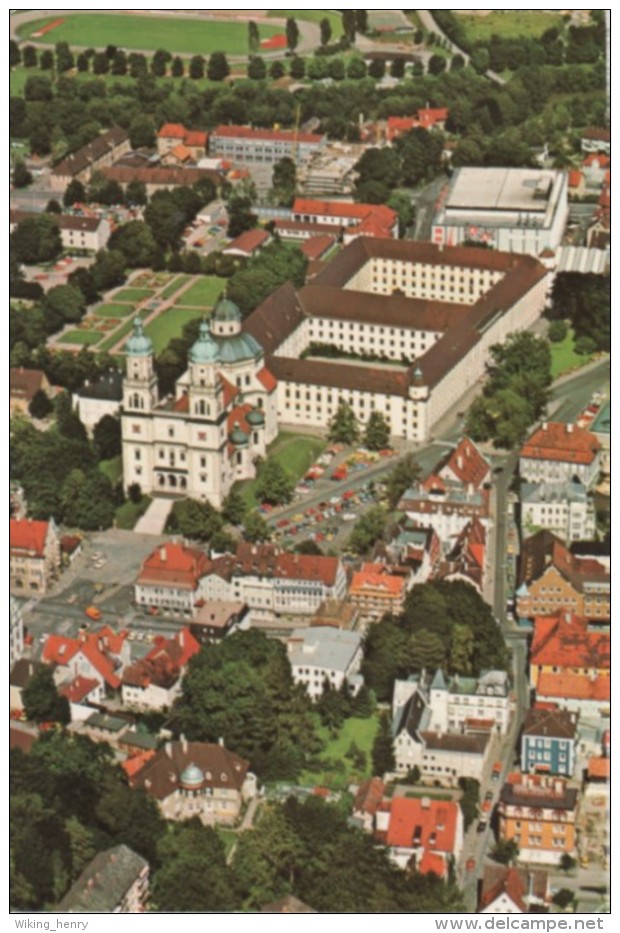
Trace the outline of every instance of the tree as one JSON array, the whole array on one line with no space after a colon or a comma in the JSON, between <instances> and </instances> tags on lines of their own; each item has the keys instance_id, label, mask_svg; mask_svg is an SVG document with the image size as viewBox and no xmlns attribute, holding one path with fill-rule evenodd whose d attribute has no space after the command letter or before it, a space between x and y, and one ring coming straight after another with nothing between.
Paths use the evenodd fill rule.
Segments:
<instances>
[{"instance_id":1,"label":"tree","mask_svg":"<svg viewBox=\"0 0 620 933\"><path fill-rule=\"evenodd\" d=\"M54 53L50 50L46 49L41 52L39 59L39 66L41 70L47 70L52 71L54 68Z\"/></svg>"},{"instance_id":2,"label":"tree","mask_svg":"<svg viewBox=\"0 0 620 933\"><path fill-rule=\"evenodd\" d=\"M355 19L356 31L365 34L368 30L368 10L355 10Z\"/></svg>"},{"instance_id":3,"label":"tree","mask_svg":"<svg viewBox=\"0 0 620 933\"><path fill-rule=\"evenodd\" d=\"M123 256L127 267L149 267L157 245L150 226L141 221L135 220L116 228L109 240L109 249L119 251Z\"/></svg>"},{"instance_id":4,"label":"tree","mask_svg":"<svg viewBox=\"0 0 620 933\"><path fill-rule=\"evenodd\" d=\"M22 56L23 64L27 68L37 67L38 63L38 55L37 50L33 45L28 45L23 48Z\"/></svg>"},{"instance_id":5,"label":"tree","mask_svg":"<svg viewBox=\"0 0 620 933\"><path fill-rule=\"evenodd\" d=\"M552 899L554 904L564 910L566 910L570 905L574 904L575 898L574 891L566 888L562 888L554 894Z\"/></svg>"},{"instance_id":6,"label":"tree","mask_svg":"<svg viewBox=\"0 0 620 933\"><path fill-rule=\"evenodd\" d=\"M84 313L85 307L84 297L80 290L73 285L60 285L52 288L46 293L43 304L44 311L51 316L59 318L63 323L67 322L76 323L80 321Z\"/></svg>"},{"instance_id":7,"label":"tree","mask_svg":"<svg viewBox=\"0 0 620 933\"><path fill-rule=\"evenodd\" d=\"M386 73L386 60L382 58L374 58L368 67L368 76L376 80L382 80Z\"/></svg>"},{"instance_id":8,"label":"tree","mask_svg":"<svg viewBox=\"0 0 620 933\"><path fill-rule=\"evenodd\" d=\"M129 54L128 59L128 63L131 77L137 79L146 76L148 72L148 67L146 57L143 53L135 52Z\"/></svg>"},{"instance_id":9,"label":"tree","mask_svg":"<svg viewBox=\"0 0 620 933\"><path fill-rule=\"evenodd\" d=\"M275 505L283 504L291 501L293 495L294 483L280 463L276 460L269 458L260 466L256 488L256 495L259 501Z\"/></svg>"},{"instance_id":10,"label":"tree","mask_svg":"<svg viewBox=\"0 0 620 933\"><path fill-rule=\"evenodd\" d=\"M179 533L191 539L207 542L216 531L220 531L223 525L222 517L209 502L201 502L191 499L176 501L167 522L166 529L170 534Z\"/></svg>"},{"instance_id":11,"label":"tree","mask_svg":"<svg viewBox=\"0 0 620 933\"><path fill-rule=\"evenodd\" d=\"M446 655L446 648L440 636L433 632L426 629L422 629L411 636L408 646L408 660L412 670L419 671L426 669L433 670L444 666Z\"/></svg>"},{"instance_id":12,"label":"tree","mask_svg":"<svg viewBox=\"0 0 620 933\"><path fill-rule=\"evenodd\" d=\"M29 405L28 410L31 416L36 419L43 420L47 418L54 410L53 404L44 390L39 389L34 395Z\"/></svg>"},{"instance_id":13,"label":"tree","mask_svg":"<svg viewBox=\"0 0 620 933\"><path fill-rule=\"evenodd\" d=\"M356 25L356 14L354 10L348 9L342 11L342 24L344 35L351 44L355 41Z\"/></svg>"},{"instance_id":14,"label":"tree","mask_svg":"<svg viewBox=\"0 0 620 933\"><path fill-rule=\"evenodd\" d=\"M95 262L91 268L95 285L98 291L104 291L124 282L126 277L125 273L126 265L123 254L115 250L101 250L96 253Z\"/></svg>"},{"instance_id":15,"label":"tree","mask_svg":"<svg viewBox=\"0 0 620 933\"><path fill-rule=\"evenodd\" d=\"M252 56L248 62L247 71L248 78L255 80L265 80L267 73L267 67L263 58L259 56Z\"/></svg>"},{"instance_id":16,"label":"tree","mask_svg":"<svg viewBox=\"0 0 620 933\"><path fill-rule=\"evenodd\" d=\"M50 261L58 256L62 249L62 244L59 229L53 218L45 213L32 217L28 217L19 224L10 237L10 244L12 252L18 262L25 264L32 264Z\"/></svg>"},{"instance_id":17,"label":"tree","mask_svg":"<svg viewBox=\"0 0 620 933\"><path fill-rule=\"evenodd\" d=\"M361 517L357 521L348 542L349 548L358 554L362 555L368 552L370 549L384 534L387 516L383 507L378 505L373 507Z\"/></svg>"},{"instance_id":18,"label":"tree","mask_svg":"<svg viewBox=\"0 0 620 933\"><path fill-rule=\"evenodd\" d=\"M428 64L429 75L439 75L447 70L447 61L445 57L435 54L430 57Z\"/></svg>"},{"instance_id":19,"label":"tree","mask_svg":"<svg viewBox=\"0 0 620 933\"><path fill-rule=\"evenodd\" d=\"M58 72L61 73L68 71L74 67L74 57L67 42L59 42L55 44L56 63Z\"/></svg>"},{"instance_id":20,"label":"tree","mask_svg":"<svg viewBox=\"0 0 620 933\"><path fill-rule=\"evenodd\" d=\"M59 202L55 199L50 199L47 204L45 209L45 213L54 214L58 215L62 214L62 207Z\"/></svg>"},{"instance_id":21,"label":"tree","mask_svg":"<svg viewBox=\"0 0 620 933\"><path fill-rule=\"evenodd\" d=\"M252 202L249 197L240 194L236 194L228 201L228 215L229 219L228 230L228 235L233 238L238 236L245 231L255 227L258 219L256 214L252 213Z\"/></svg>"},{"instance_id":22,"label":"tree","mask_svg":"<svg viewBox=\"0 0 620 933\"><path fill-rule=\"evenodd\" d=\"M32 183L33 177L31 173L27 168L25 162L22 160L16 160L12 174L12 180L15 188L24 188Z\"/></svg>"},{"instance_id":23,"label":"tree","mask_svg":"<svg viewBox=\"0 0 620 933\"><path fill-rule=\"evenodd\" d=\"M567 873L571 871L576 868L577 862L575 858L571 856L567 853L564 853L561 858L560 862L560 866L563 871Z\"/></svg>"},{"instance_id":24,"label":"tree","mask_svg":"<svg viewBox=\"0 0 620 933\"><path fill-rule=\"evenodd\" d=\"M286 32L287 45L290 51L293 53L299 42L299 29L294 18L290 17L286 19L285 33Z\"/></svg>"},{"instance_id":25,"label":"tree","mask_svg":"<svg viewBox=\"0 0 620 933\"><path fill-rule=\"evenodd\" d=\"M519 847L517 843L514 839L499 839L496 843L490 854L494 860L502 864L508 865L513 863L517 860L519 853Z\"/></svg>"},{"instance_id":26,"label":"tree","mask_svg":"<svg viewBox=\"0 0 620 933\"><path fill-rule=\"evenodd\" d=\"M222 515L228 522L234 525L242 525L248 510L248 506L241 493L233 488L226 497L222 506Z\"/></svg>"},{"instance_id":27,"label":"tree","mask_svg":"<svg viewBox=\"0 0 620 933\"><path fill-rule=\"evenodd\" d=\"M185 68L183 60L180 56L175 56L173 59L171 69L171 75L174 77L183 77Z\"/></svg>"},{"instance_id":28,"label":"tree","mask_svg":"<svg viewBox=\"0 0 620 933\"><path fill-rule=\"evenodd\" d=\"M144 182L133 180L126 185L124 201L129 206L139 205L144 206L148 201L147 191Z\"/></svg>"},{"instance_id":29,"label":"tree","mask_svg":"<svg viewBox=\"0 0 620 933\"><path fill-rule=\"evenodd\" d=\"M131 122L128 129L132 149L145 148L149 148L155 145L156 139L156 128L153 119L146 115L137 115Z\"/></svg>"},{"instance_id":30,"label":"tree","mask_svg":"<svg viewBox=\"0 0 620 933\"><path fill-rule=\"evenodd\" d=\"M260 35L258 25L253 19L248 22L248 48L251 55L255 54L258 50L260 45Z\"/></svg>"},{"instance_id":31,"label":"tree","mask_svg":"<svg viewBox=\"0 0 620 933\"><path fill-rule=\"evenodd\" d=\"M574 343L574 350L578 355L587 356L595 352L596 348L596 343L593 338L586 336L579 336Z\"/></svg>"},{"instance_id":32,"label":"tree","mask_svg":"<svg viewBox=\"0 0 620 933\"><path fill-rule=\"evenodd\" d=\"M360 431L358 422L354 412L350 405L345 402L341 402L335 414L331 420L328 427L328 434L329 440L349 444L353 444L358 440Z\"/></svg>"},{"instance_id":33,"label":"tree","mask_svg":"<svg viewBox=\"0 0 620 933\"><path fill-rule=\"evenodd\" d=\"M83 73L88 72L89 68L89 64L90 60L84 52L80 52L77 57L76 62L76 66L79 73Z\"/></svg>"},{"instance_id":34,"label":"tree","mask_svg":"<svg viewBox=\"0 0 620 933\"><path fill-rule=\"evenodd\" d=\"M230 73L230 68L226 56L221 52L213 52L209 59L207 69L207 77L213 81L223 81Z\"/></svg>"},{"instance_id":35,"label":"tree","mask_svg":"<svg viewBox=\"0 0 620 933\"><path fill-rule=\"evenodd\" d=\"M270 540L271 536L271 530L261 515L254 511L247 514L243 521L245 539L253 543L262 543Z\"/></svg>"},{"instance_id":36,"label":"tree","mask_svg":"<svg viewBox=\"0 0 620 933\"><path fill-rule=\"evenodd\" d=\"M465 66L465 58L460 54L458 53L453 55L451 59L450 70L453 71L462 70Z\"/></svg>"},{"instance_id":37,"label":"tree","mask_svg":"<svg viewBox=\"0 0 620 933\"><path fill-rule=\"evenodd\" d=\"M110 60L104 51L97 51L93 58L93 73L96 75L108 74L110 67Z\"/></svg>"},{"instance_id":38,"label":"tree","mask_svg":"<svg viewBox=\"0 0 620 933\"><path fill-rule=\"evenodd\" d=\"M372 451L382 450L389 447L390 435L390 427L384 416L380 412L375 410L371 414L366 426L363 437L363 442L365 447Z\"/></svg>"},{"instance_id":39,"label":"tree","mask_svg":"<svg viewBox=\"0 0 620 933\"><path fill-rule=\"evenodd\" d=\"M405 60L397 57L393 59L390 68L390 74L392 78L402 79L405 75Z\"/></svg>"},{"instance_id":40,"label":"tree","mask_svg":"<svg viewBox=\"0 0 620 933\"><path fill-rule=\"evenodd\" d=\"M194 80L196 80L204 78L205 72L205 58L201 55L195 55L190 59L189 72L189 77Z\"/></svg>"},{"instance_id":41,"label":"tree","mask_svg":"<svg viewBox=\"0 0 620 933\"><path fill-rule=\"evenodd\" d=\"M119 419L110 415L104 415L97 423L94 428L93 438L99 460L108 460L121 454L122 445L121 442L121 427Z\"/></svg>"},{"instance_id":42,"label":"tree","mask_svg":"<svg viewBox=\"0 0 620 933\"><path fill-rule=\"evenodd\" d=\"M151 63L151 70L152 74L158 77L163 77L166 75L168 63L172 60L172 56L170 52L166 50L159 49L154 54Z\"/></svg>"},{"instance_id":43,"label":"tree","mask_svg":"<svg viewBox=\"0 0 620 933\"><path fill-rule=\"evenodd\" d=\"M275 60L270 64L269 69L269 77L273 80L278 80L286 74L284 65L281 61Z\"/></svg>"},{"instance_id":44,"label":"tree","mask_svg":"<svg viewBox=\"0 0 620 933\"><path fill-rule=\"evenodd\" d=\"M302 57L294 56L291 62L290 69L290 76L297 81L304 79L306 72L305 60Z\"/></svg>"},{"instance_id":45,"label":"tree","mask_svg":"<svg viewBox=\"0 0 620 933\"><path fill-rule=\"evenodd\" d=\"M558 343L562 341L567 337L568 329L566 322L561 320L553 320L549 326L548 337L551 342Z\"/></svg>"},{"instance_id":46,"label":"tree","mask_svg":"<svg viewBox=\"0 0 620 933\"><path fill-rule=\"evenodd\" d=\"M320 37L321 45L325 46L329 44L332 34L332 30L330 20L326 17L321 20L319 25L320 31Z\"/></svg>"},{"instance_id":47,"label":"tree","mask_svg":"<svg viewBox=\"0 0 620 933\"><path fill-rule=\"evenodd\" d=\"M82 182L76 179L73 179L66 188L63 197L63 203L65 207L71 207L76 203L83 203L86 199L86 193L85 188Z\"/></svg>"},{"instance_id":48,"label":"tree","mask_svg":"<svg viewBox=\"0 0 620 933\"><path fill-rule=\"evenodd\" d=\"M480 799L480 785L478 780L471 778L467 778L459 777L458 784L462 791L460 806L463 815L464 827L465 831L475 821L478 815L478 807Z\"/></svg>"},{"instance_id":49,"label":"tree","mask_svg":"<svg viewBox=\"0 0 620 933\"><path fill-rule=\"evenodd\" d=\"M37 667L29 682L22 692L22 698L27 719L37 722L51 721L67 725L71 719L69 703L67 699L59 695L54 681L52 668L47 665Z\"/></svg>"},{"instance_id":50,"label":"tree","mask_svg":"<svg viewBox=\"0 0 620 933\"><path fill-rule=\"evenodd\" d=\"M18 43L14 40L10 40L10 45L9 64L11 68L16 66L20 64L21 60L21 55Z\"/></svg>"},{"instance_id":51,"label":"tree","mask_svg":"<svg viewBox=\"0 0 620 933\"><path fill-rule=\"evenodd\" d=\"M272 174L272 195L276 203L288 207L292 205L295 196L296 184L296 165L293 159L289 157L284 157L275 163Z\"/></svg>"},{"instance_id":52,"label":"tree","mask_svg":"<svg viewBox=\"0 0 620 933\"><path fill-rule=\"evenodd\" d=\"M295 545L293 549L295 553L313 556L323 556L323 552L317 543L311 539L305 539Z\"/></svg>"},{"instance_id":53,"label":"tree","mask_svg":"<svg viewBox=\"0 0 620 933\"><path fill-rule=\"evenodd\" d=\"M394 771L396 765L393 746L393 742L390 717L387 712L383 712L380 717L378 730L372 748L372 757L373 775L382 776L386 773Z\"/></svg>"},{"instance_id":54,"label":"tree","mask_svg":"<svg viewBox=\"0 0 620 933\"><path fill-rule=\"evenodd\" d=\"M171 833L160 843L159 852L162 865L154 874L151 895L152 904L158 912L229 913L241 908L236 896L234 876L227 866L223 842L213 828L201 826L200 820L196 819L185 823L174 825Z\"/></svg>"}]
</instances>

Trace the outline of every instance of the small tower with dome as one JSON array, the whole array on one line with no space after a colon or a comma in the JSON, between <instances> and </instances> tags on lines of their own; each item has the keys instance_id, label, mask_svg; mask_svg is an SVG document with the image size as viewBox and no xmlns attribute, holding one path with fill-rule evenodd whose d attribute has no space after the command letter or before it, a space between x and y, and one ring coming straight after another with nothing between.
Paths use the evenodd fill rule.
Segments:
<instances>
[{"instance_id":1,"label":"small tower with dome","mask_svg":"<svg viewBox=\"0 0 620 933\"><path fill-rule=\"evenodd\" d=\"M153 344L151 340L144 332L143 323L140 317L136 317L133 325L134 329L125 346L126 360L126 376L123 389L123 408L130 410L149 412L156 406L158 398L157 381L153 363Z\"/></svg>"}]
</instances>

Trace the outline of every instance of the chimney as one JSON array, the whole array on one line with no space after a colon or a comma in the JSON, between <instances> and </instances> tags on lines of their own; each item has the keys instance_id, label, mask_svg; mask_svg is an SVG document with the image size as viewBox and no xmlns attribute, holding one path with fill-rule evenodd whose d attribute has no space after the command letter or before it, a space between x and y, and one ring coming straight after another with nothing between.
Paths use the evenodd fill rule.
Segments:
<instances>
[{"instance_id":1,"label":"chimney","mask_svg":"<svg viewBox=\"0 0 620 933\"><path fill-rule=\"evenodd\" d=\"M166 553L166 549L163 545L160 549L160 561L162 562L166 562L167 557Z\"/></svg>"},{"instance_id":2,"label":"chimney","mask_svg":"<svg viewBox=\"0 0 620 933\"><path fill-rule=\"evenodd\" d=\"M186 738L184 734L181 734L181 740L182 750L184 754L187 753L188 749L188 743Z\"/></svg>"},{"instance_id":3,"label":"chimney","mask_svg":"<svg viewBox=\"0 0 620 933\"><path fill-rule=\"evenodd\" d=\"M457 458L457 465L459 469L462 469L463 465L463 459L461 455L460 454Z\"/></svg>"},{"instance_id":4,"label":"chimney","mask_svg":"<svg viewBox=\"0 0 620 933\"><path fill-rule=\"evenodd\" d=\"M183 648L184 646L185 641L184 634L184 630L182 629L179 633L178 639L179 645L179 646Z\"/></svg>"},{"instance_id":5,"label":"chimney","mask_svg":"<svg viewBox=\"0 0 620 933\"><path fill-rule=\"evenodd\" d=\"M420 804L422 809L426 810L430 809L431 803L430 798L428 797L422 797L421 800Z\"/></svg>"},{"instance_id":6,"label":"chimney","mask_svg":"<svg viewBox=\"0 0 620 933\"><path fill-rule=\"evenodd\" d=\"M218 745L223 748L225 747L224 742L224 738L222 737L221 736L218 740Z\"/></svg>"},{"instance_id":7,"label":"chimney","mask_svg":"<svg viewBox=\"0 0 620 933\"><path fill-rule=\"evenodd\" d=\"M573 433L573 429L574 427L572 423L568 423L566 426L566 432L567 434L571 434Z\"/></svg>"},{"instance_id":8,"label":"chimney","mask_svg":"<svg viewBox=\"0 0 620 933\"><path fill-rule=\"evenodd\" d=\"M543 431L547 431L548 429L548 422L543 422L541 426Z\"/></svg>"},{"instance_id":9,"label":"chimney","mask_svg":"<svg viewBox=\"0 0 620 933\"><path fill-rule=\"evenodd\" d=\"M165 745L165 751L166 755L170 758L172 758L172 743L170 742L166 742Z\"/></svg>"}]
</instances>

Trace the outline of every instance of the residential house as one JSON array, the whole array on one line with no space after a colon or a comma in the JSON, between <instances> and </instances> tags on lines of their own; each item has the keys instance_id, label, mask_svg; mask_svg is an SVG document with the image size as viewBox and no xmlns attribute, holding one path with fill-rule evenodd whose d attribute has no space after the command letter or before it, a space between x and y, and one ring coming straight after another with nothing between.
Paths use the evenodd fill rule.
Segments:
<instances>
[{"instance_id":1,"label":"residential house","mask_svg":"<svg viewBox=\"0 0 620 933\"><path fill-rule=\"evenodd\" d=\"M105 416L119 417L123 395L123 375L120 371L112 369L93 382L86 380L80 389L73 393L72 399L73 407L83 425L91 437L97 423Z\"/></svg>"},{"instance_id":2,"label":"residential house","mask_svg":"<svg viewBox=\"0 0 620 933\"><path fill-rule=\"evenodd\" d=\"M419 527L406 517L399 524L387 529L387 540L383 542L378 542L373 552L373 560L387 560L393 564L410 569L412 576L411 584L419 584L433 578L437 572L441 559L441 543L434 529L430 527Z\"/></svg>"},{"instance_id":3,"label":"residential house","mask_svg":"<svg viewBox=\"0 0 620 933\"><path fill-rule=\"evenodd\" d=\"M123 671L122 677L121 696L123 705L138 709L160 710L170 709L174 701L180 695L182 678L189 661L200 649L200 645L187 627L168 640L162 636L156 636L154 647L146 656L126 666Z\"/></svg>"},{"instance_id":4,"label":"residential house","mask_svg":"<svg viewBox=\"0 0 620 933\"><path fill-rule=\"evenodd\" d=\"M105 695L99 679L77 675L73 680L61 684L58 688L58 693L69 701L71 722L76 722L87 719L92 715L94 705L103 703Z\"/></svg>"},{"instance_id":5,"label":"residential house","mask_svg":"<svg viewBox=\"0 0 620 933\"><path fill-rule=\"evenodd\" d=\"M538 912L547 908L551 899L551 892L548 873L539 869L533 870L495 864L485 864L477 913L492 914L524 914L530 912Z\"/></svg>"},{"instance_id":6,"label":"residential house","mask_svg":"<svg viewBox=\"0 0 620 933\"><path fill-rule=\"evenodd\" d=\"M17 595L31 596L45 594L52 582L57 578L61 563L59 532L54 520L45 521L10 518L10 589Z\"/></svg>"},{"instance_id":7,"label":"residential house","mask_svg":"<svg viewBox=\"0 0 620 933\"><path fill-rule=\"evenodd\" d=\"M182 124L166 123L159 130L157 136L157 146L158 152L163 162L165 156L180 146L187 150L192 161L196 162L205 156L208 144L208 133L204 131L187 129Z\"/></svg>"},{"instance_id":8,"label":"residential house","mask_svg":"<svg viewBox=\"0 0 620 933\"><path fill-rule=\"evenodd\" d=\"M417 117L401 117L389 116L387 120L386 131L386 139L388 143L392 143L394 139L417 128L429 130L436 128L443 131L447 120L449 116L449 112L448 108L433 108L427 107L417 109Z\"/></svg>"},{"instance_id":9,"label":"residential house","mask_svg":"<svg viewBox=\"0 0 620 933\"><path fill-rule=\"evenodd\" d=\"M140 913L145 912L149 889L149 863L126 845L122 844L96 854L56 907L54 912L63 913L96 913L103 914Z\"/></svg>"},{"instance_id":10,"label":"residential house","mask_svg":"<svg viewBox=\"0 0 620 933\"><path fill-rule=\"evenodd\" d=\"M609 156L611 147L611 136L609 128L593 126L589 126L581 133L581 151L588 153L602 153Z\"/></svg>"},{"instance_id":11,"label":"residential house","mask_svg":"<svg viewBox=\"0 0 620 933\"><path fill-rule=\"evenodd\" d=\"M458 803L453 801L435 800L428 797L417 798L395 797L381 804L377 811L375 837L378 842L388 847L390 858L402 869L410 867L421 873L433 872L444 879L448 878L451 866L457 863L463 847L463 817Z\"/></svg>"},{"instance_id":12,"label":"residential house","mask_svg":"<svg viewBox=\"0 0 620 933\"><path fill-rule=\"evenodd\" d=\"M519 471L521 479L533 483L543 483L570 482L576 478L589 490L596 481L600 471L600 444L592 432L571 424L556 422L543 422L526 441L519 454Z\"/></svg>"},{"instance_id":13,"label":"residential house","mask_svg":"<svg viewBox=\"0 0 620 933\"><path fill-rule=\"evenodd\" d=\"M519 858L526 862L537 864L560 864L563 855L574 856L576 849L576 836L575 829L578 801L578 789L569 786L564 778L541 775L524 774L514 772L509 774L501 791L498 805L499 823L499 839L506 841L513 840L519 845Z\"/></svg>"},{"instance_id":14,"label":"residential house","mask_svg":"<svg viewBox=\"0 0 620 933\"><path fill-rule=\"evenodd\" d=\"M541 529L547 529L568 543L577 539L586 539L594 537L596 528L596 520L593 500L581 482L576 480L563 481L565 482L522 483L520 487L521 515L521 536L526 537Z\"/></svg>"},{"instance_id":15,"label":"residential house","mask_svg":"<svg viewBox=\"0 0 620 933\"><path fill-rule=\"evenodd\" d=\"M477 490L482 489L491 479L491 466L471 439L465 436L461 438L456 447L451 451L435 466L433 473L448 482L461 484L466 487L470 486Z\"/></svg>"},{"instance_id":16,"label":"residential house","mask_svg":"<svg viewBox=\"0 0 620 933\"><path fill-rule=\"evenodd\" d=\"M55 665L54 678L58 687L75 684L77 678L83 678L82 685L85 689L84 681L96 681L98 685L97 691L89 690L84 696L89 695L97 702L101 702L106 694L120 689L122 681L122 671L129 661L129 644L126 630L116 633L106 625L97 631L83 631L75 638L52 634L47 635L41 658L46 663Z\"/></svg>"},{"instance_id":17,"label":"residential house","mask_svg":"<svg viewBox=\"0 0 620 933\"><path fill-rule=\"evenodd\" d=\"M249 770L249 762L220 745L200 742L189 742L183 738L179 741L168 742L131 777L130 783L133 788L142 789L156 800L164 818L179 821L198 817L204 825L233 823L239 816L243 800L253 797L256 792L256 779Z\"/></svg>"},{"instance_id":18,"label":"residential house","mask_svg":"<svg viewBox=\"0 0 620 933\"><path fill-rule=\"evenodd\" d=\"M110 222L104 217L83 216L68 214L50 214L45 215L50 217L59 230L63 248L70 251L95 252L105 248L111 234ZM10 224L11 232L25 219L33 217L42 216L37 212L18 210L10 210Z\"/></svg>"},{"instance_id":19,"label":"residential house","mask_svg":"<svg viewBox=\"0 0 620 933\"><path fill-rule=\"evenodd\" d=\"M540 617L535 618L529 658L530 670L530 686L537 691L540 676L544 674L575 674L596 677L610 677L610 635L608 631L593 628L585 619L570 612L561 611L552 616Z\"/></svg>"},{"instance_id":20,"label":"residential house","mask_svg":"<svg viewBox=\"0 0 620 933\"><path fill-rule=\"evenodd\" d=\"M379 621L386 614L397 615L403 611L406 595L413 581L411 571L405 568L400 573L382 563L363 563L361 569L353 572L349 585L349 599L359 610L361 618L367 621Z\"/></svg>"},{"instance_id":21,"label":"residential house","mask_svg":"<svg viewBox=\"0 0 620 933\"><path fill-rule=\"evenodd\" d=\"M446 556L438 571L438 577L445 580L461 580L473 586L482 594L485 579L486 559L486 528L478 518L474 517L471 521L467 523L456 539L453 546Z\"/></svg>"},{"instance_id":22,"label":"residential house","mask_svg":"<svg viewBox=\"0 0 620 933\"><path fill-rule=\"evenodd\" d=\"M219 641L238 629L246 627L248 616L248 606L243 602L211 600L201 605L202 599L197 602L199 609L189 625L189 629L194 638L202 645Z\"/></svg>"},{"instance_id":23,"label":"residential house","mask_svg":"<svg viewBox=\"0 0 620 933\"><path fill-rule=\"evenodd\" d=\"M130 151L131 146L128 132L120 127L113 127L98 136L93 140L64 158L52 168L50 175L50 186L53 191L63 192L72 180L77 180L88 184L94 173L112 165L117 160Z\"/></svg>"},{"instance_id":24,"label":"residential house","mask_svg":"<svg viewBox=\"0 0 620 933\"><path fill-rule=\"evenodd\" d=\"M568 173L568 195L570 199L578 199L584 196L586 189L586 183L584 175L579 169L571 169Z\"/></svg>"},{"instance_id":25,"label":"residential house","mask_svg":"<svg viewBox=\"0 0 620 933\"><path fill-rule=\"evenodd\" d=\"M523 620L551 614L564 610L599 623L608 622L610 617L610 571L597 560L575 556L553 533L545 530L539 532L525 540L522 546L516 592L516 605L518 617Z\"/></svg>"},{"instance_id":26,"label":"residential house","mask_svg":"<svg viewBox=\"0 0 620 933\"><path fill-rule=\"evenodd\" d=\"M44 372L37 369L26 369L22 367L13 367L9 369L10 413L11 419L18 411L27 415L29 406L37 391L41 390L50 396L51 392L51 386Z\"/></svg>"},{"instance_id":27,"label":"residential house","mask_svg":"<svg viewBox=\"0 0 620 933\"><path fill-rule=\"evenodd\" d=\"M35 673L43 666L41 662L25 658L20 658L12 663L9 678L9 697L11 710L23 710L24 706L23 701L23 690L30 682Z\"/></svg>"},{"instance_id":28,"label":"residential house","mask_svg":"<svg viewBox=\"0 0 620 933\"><path fill-rule=\"evenodd\" d=\"M600 188L603 184L605 180L606 174L610 169L610 159L608 155L596 152L588 154L582 161L582 173L588 188Z\"/></svg>"},{"instance_id":29,"label":"residential house","mask_svg":"<svg viewBox=\"0 0 620 933\"><path fill-rule=\"evenodd\" d=\"M386 788L386 784L378 777L371 777L360 784L355 795L353 806L352 816L354 823L366 832L372 832L375 826L376 815L383 800Z\"/></svg>"},{"instance_id":30,"label":"residential house","mask_svg":"<svg viewBox=\"0 0 620 933\"><path fill-rule=\"evenodd\" d=\"M195 162L193 158L192 153L185 145L179 144L170 150L160 158L162 165L183 168L191 166L195 166Z\"/></svg>"},{"instance_id":31,"label":"residential house","mask_svg":"<svg viewBox=\"0 0 620 933\"><path fill-rule=\"evenodd\" d=\"M544 708L532 708L527 711L521 732L521 767L525 773L546 773L568 777L574 775L578 716L568 711Z\"/></svg>"},{"instance_id":32,"label":"residential house","mask_svg":"<svg viewBox=\"0 0 620 933\"><path fill-rule=\"evenodd\" d=\"M467 525L476 518L486 530L490 521L489 494L487 489L475 489L472 484L466 487L448 482L433 473L424 481L406 491L398 505L399 510L405 512L410 522L420 527L431 527L437 534L445 554L453 549L459 537Z\"/></svg>"},{"instance_id":33,"label":"residential house","mask_svg":"<svg viewBox=\"0 0 620 933\"><path fill-rule=\"evenodd\" d=\"M191 618L195 613L200 595L200 581L207 573L211 563L204 551L181 544L165 543L158 547L144 560L135 584L135 602L137 606L162 609Z\"/></svg>"},{"instance_id":34,"label":"residential house","mask_svg":"<svg viewBox=\"0 0 620 933\"><path fill-rule=\"evenodd\" d=\"M247 230L234 239L222 250L223 254L233 256L245 258L251 258L259 254L271 240L271 237L267 230L258 229Z\"/></svg>"},{"instance_id":35,"label":"residential house","mask_svg":"<svg viewBox=\"0 0 620 933\"><path fill-rule=\"evenodd\" d=\"M287 652L295 684L303 684L312 700L317 700L323 693L327 682L333 690L340 690L345 684L351 693L356 694L364 682L359 672L363 656L362 643L362 636L354 632L323 626L317 627L311 626L307 628L296 628L287 640Z\"/></svg>"},{"instance_id":36,"label":"residential house","mask_svg":"<svg viewBox=\"0 0 620 933\"><path fill-rule=\"evenodd\" d=\"M21 656L24 649L24 631L23 618L19 602L12 596L10 596L10 620L9 643L9 662L12 666Z\"/></svg>"}]
</instances>

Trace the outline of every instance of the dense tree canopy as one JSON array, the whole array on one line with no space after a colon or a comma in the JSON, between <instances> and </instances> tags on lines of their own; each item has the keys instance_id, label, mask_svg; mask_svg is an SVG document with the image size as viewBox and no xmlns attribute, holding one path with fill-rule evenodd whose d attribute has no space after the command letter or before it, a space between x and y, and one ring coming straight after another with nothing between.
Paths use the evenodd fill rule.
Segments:
<instances>
[{"instance_id":1,"label":"dense tree canopy","mask_svg":"<svg viewBox=\"0 0 620 933\"><path fill-rule=\"evenodd\" d=\"M555 277L552 295L552 304L549 314L554 322L569 319L576 337L587 337L593 340L595 349L610 352L611 310L610 277L591 274L585 275L578 273L560 273Z\"/></svg>"},{"instance_id":2,"label":"dense tree canopy","mask_svg":"<svg viewBox=\"0 0 620 933\"><path fill-rule=\"evenodd\" d=\"M35 264L52 260L60 254L62 247L60 233L57 225L52 216L44 213L39 215L26 218L15 229L10 238L10 248L18 262L26 264Z\"/></svg>"}]
</instances>

